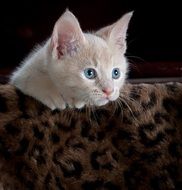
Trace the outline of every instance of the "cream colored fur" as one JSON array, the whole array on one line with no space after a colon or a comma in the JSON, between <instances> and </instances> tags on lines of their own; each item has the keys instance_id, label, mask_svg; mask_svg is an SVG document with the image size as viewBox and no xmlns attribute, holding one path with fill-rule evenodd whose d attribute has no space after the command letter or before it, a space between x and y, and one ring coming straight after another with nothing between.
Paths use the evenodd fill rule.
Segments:
<instances>
[{"instance_id":1,"label":"cream colored fur","mask_svg":"<svg viewBox=\"0 0 182 190\"><path fill-rule=\"evenodd\" d=\"M126 50L126 44L125 40L129 21L132 15L131 13L126 14L118 21L112 25L104 28L94 33L83 33L76 18L70 11L66 11L55 24L52 36L46 43L33 52L15 72L11 75L10 83L15 86L23 92L35 98L52 109L64 109L68 105L71 107L81 108L85 105L93 105L100 106L115 100L119 97L119 92L123 85L125 80L128 66L124 54ZM94 68L97 73L97 77L94 79L89 79L85 77L84 72L85 68ZM119 68L121 72L121 77L118 79L112 79L112 72L113 68ZM108 95L104 93L103 89L110 89L112 92Z\"/></svg>"}]
</instances>

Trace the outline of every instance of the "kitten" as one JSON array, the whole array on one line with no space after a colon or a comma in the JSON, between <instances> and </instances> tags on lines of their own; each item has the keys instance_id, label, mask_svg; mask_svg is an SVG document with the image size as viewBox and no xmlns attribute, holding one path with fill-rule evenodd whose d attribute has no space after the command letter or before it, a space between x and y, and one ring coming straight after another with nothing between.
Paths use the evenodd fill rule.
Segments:
<instances>
[{"instance_id":1,"label":"kitten","mask_svg":"<svg viewBox=\"0 0 182 190\"><path fill-rule=\"evenodd\" d=\"M53 110L54 109L65 109L67 106L72 107L81 108L86 105L91 105L100 106L104 105L110 101L114 101L119 97L119 93L125 81L128 65L124 54L126 50L126 34L128 26L132 13L125 14L122 18L112 25L105 27L94 33L83 33L76 18L68 9L58 20L55 24L52 35L46 42L46 43L29 55L22 65L13 73L10 79L10 83L22 91L22 92L35 98Z\"/></svg>"}]
</instances>

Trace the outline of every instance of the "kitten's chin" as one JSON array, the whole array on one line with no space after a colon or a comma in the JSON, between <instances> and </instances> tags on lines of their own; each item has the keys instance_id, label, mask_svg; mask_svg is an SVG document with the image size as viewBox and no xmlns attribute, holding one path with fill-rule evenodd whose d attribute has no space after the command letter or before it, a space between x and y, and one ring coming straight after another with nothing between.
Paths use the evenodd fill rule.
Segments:
<instances>
[{"instance_id":1,"label":"kitten's chin","mask_svg":"<svg viewBox=\"0 0 182 190\"><path fill-rule=\"evenodd\" d=\"M110 102L111 101L114 101L118 99L119 95L119 90L116 90L114 94L108 98Z\"/></svg>"},{"instance_id":2,"label":"kitten's chin","mask_svg":"<svg viewBox=\"0 0 182 190\"><path fill-rule=\"evenodd\" d=\"M94 102L96 103L93 103L97 106L102 106L112 101L113 101L117 100L119 96L117 95L107 98L102 98Z\"/></svg>"},{"instance_id":3,"label":"kitten's chin","mask_svg":"<svg viewBox=\"0 0 182 190\"><path fill-rule=\"evenodd\" d=\"M96 106L102 106L108 103L109 101L109 100L104 98L104 99L97 100L95 103Z\"/></svg>"},{"instance_id":4,"label":"kitten's chin","mask_svg":"<svg viewBox=\"0 0 182 190\"><path fill-rule=\"evenodd\" d=\"M109 101L113 101L117 100L119 96L112 96L114 97L111 97L110 96Z\"/></svg>"}]
</instances>

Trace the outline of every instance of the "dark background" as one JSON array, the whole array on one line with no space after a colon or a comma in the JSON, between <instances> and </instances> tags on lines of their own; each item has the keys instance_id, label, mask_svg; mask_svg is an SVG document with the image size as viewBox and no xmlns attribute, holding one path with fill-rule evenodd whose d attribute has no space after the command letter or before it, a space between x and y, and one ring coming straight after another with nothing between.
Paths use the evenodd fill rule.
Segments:
<instances>
[{"instance_id":1,"label":"dark background","mask_svg":"<svg viewBox=\"0 0 182 190\"><path fill-rule=\"evenodd\" d=\"M82 0L35 0L27 1L20 0L18 1L6 1L0 6L1 12L1 49L0 75L8 75L25 57L32 48L37 44L43 41L50 36L55 22L65 10L68 7L75 15L78 19L83 30L90 31L96 30L103 26L113 23L125 13L134 9L134 15L131 21L128 33L128 43L127 56L130 63L130 78L163 77L182 77L182 12L180 2L175 0L171 1L153 0L144 1L118 0L94 0L90 1Z\"/></svg>"}]
</instances>

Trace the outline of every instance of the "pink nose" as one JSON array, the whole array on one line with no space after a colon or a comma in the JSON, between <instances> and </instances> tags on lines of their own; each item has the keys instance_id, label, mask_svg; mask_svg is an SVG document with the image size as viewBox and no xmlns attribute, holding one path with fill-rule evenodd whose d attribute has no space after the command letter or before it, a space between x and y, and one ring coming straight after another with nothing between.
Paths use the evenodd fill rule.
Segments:
<instances>
[{"instance_id":1,"label":"pink nose","mask_svg":"<svg viewBox=\"0 0 182 190\"><path fill-rule=\"evenodd\" d=\"M107 96L111 94L113 91L113 89L111 88L103 88L102 90Z\"/></svg>"}]
</instances>

